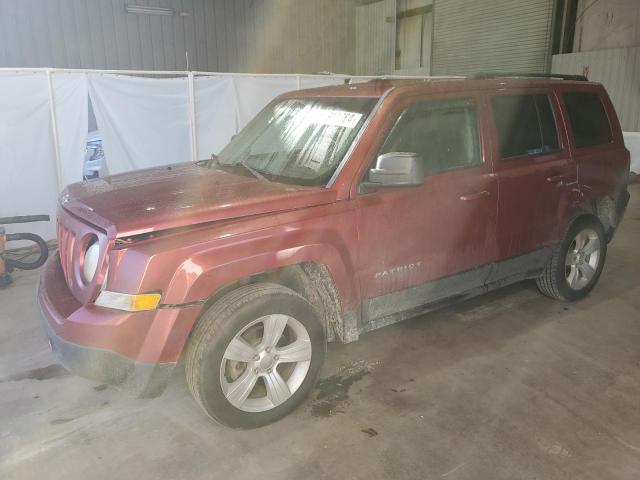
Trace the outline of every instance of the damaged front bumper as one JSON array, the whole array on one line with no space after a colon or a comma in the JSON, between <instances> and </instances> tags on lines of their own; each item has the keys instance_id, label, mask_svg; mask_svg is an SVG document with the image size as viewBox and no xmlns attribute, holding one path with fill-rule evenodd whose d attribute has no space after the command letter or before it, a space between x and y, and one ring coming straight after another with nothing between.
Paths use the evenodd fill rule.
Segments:
<instances>
[{"instance_id":1,"label":"damaged front bumper","mask_svg":"<svg viewBox=\"0 0 640 480\"><path fill-rule=\"evenodd\" d=\"M150 364L134 361L112 351L80 345L70 342L55 334L47 322L45 322L46 329L52 351L63 366L72 373L83 377L119 387L140 398L152 398L161 394L166 387L176 363Z\"/></svg>"},{"instance_id":2,"label":"damaged front bumper","mask_svg":"<svg viewBox=\"0 0 640 480\"><path fill-rule=\"evenodd\" d=\"M140 312L124 312L96 306L91 304L83 305L75 299L64 279L58 256L54 255L49 261L42 272L38 286L37 298L52 349L62 365L72 373L104 383L115 385L136 396L148 398L161 394L166 386L183 349L190 330L199 312L199 308L169 308Z\"/></svg>"}]
</instances>

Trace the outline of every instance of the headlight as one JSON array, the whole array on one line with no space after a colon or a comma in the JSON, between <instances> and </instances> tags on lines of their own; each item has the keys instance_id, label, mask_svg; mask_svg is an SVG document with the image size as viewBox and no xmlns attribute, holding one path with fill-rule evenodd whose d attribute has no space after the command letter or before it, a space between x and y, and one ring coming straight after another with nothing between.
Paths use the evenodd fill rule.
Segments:
<instances>
[{"instance_id":1,"label":"headlight","mask_svg":"<svg viewBox=\"0 0 640 480\"><path fill-rule=\"evenodd\" d=\"M96 305L103 307L133 312L138 311L152 310L156 308L160 302L161 298L161 293L131 294L127 294L103 290L99 295L95 302Z\"/></svg>"},{"instance_id":2,"label":"headlight","mask_svg":"<svg viewBox=\"0 0 640 480\"><path fill-rule=\"evenodd\" d=\"M97 269L100 251L99 242L95 241L91 244L90 244L85 253L82 270L83 278L86 283L90 283L93 279L95 275Z\"/></svg>"}]
</instances>

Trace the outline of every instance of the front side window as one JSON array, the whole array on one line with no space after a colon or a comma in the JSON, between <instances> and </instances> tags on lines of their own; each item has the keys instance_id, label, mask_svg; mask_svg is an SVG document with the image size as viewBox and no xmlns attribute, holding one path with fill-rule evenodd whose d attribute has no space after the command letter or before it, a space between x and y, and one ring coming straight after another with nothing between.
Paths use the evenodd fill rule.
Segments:
<instances>
[{"instance_id":1,"label":"front side window","mask_svg":"<svg viewBox=\"0 0 640 480\"><path fill-rule=\"evenodd\" d=\"M470 99L457 99L417 102L401 114L384 143L379 154L394 152L409 152L419 154L425 165L425 174L429 175L482 164L476 109L474 102Z\"/></svg>"},{"instance_id":2,"label":"front side window","mask_svg":"<svg viewBox=\"0 0 640 480\"><path fill-rule=\"evenodd\" d=\"M500 152L502 159L506 159L551 153L559 150L558 133L549 97L544 94L519 95L504 95L494 96L491 101L498 137Z\"/></svg>"},{"instance_id":3,"label":"front side window","mask_svg":"<svg viewBox=\"0 0 640 480\"><path fill-rule=\"evenodd\" d=\"M577 148L606 144L612 143L612 133L606 112L599 95L595 93L579 92L565 93L563 97L567 110L572 129L574 141Z\"/></svg>"},{"instance_id":4,"label":"front side window","mask_svg":"<svg viewBox=\"0 0 640 480\"><path fill-rule=\"evenodd\" d=\"M341 97L312 97L287 99L270 105L258 114L220 153L216 162L210 162L211 166L218 168L243 168L255 171L270 180L303 185L325 185L329 180L370 113L377 100L373 98Z\"/></svg>"}]
</instances>

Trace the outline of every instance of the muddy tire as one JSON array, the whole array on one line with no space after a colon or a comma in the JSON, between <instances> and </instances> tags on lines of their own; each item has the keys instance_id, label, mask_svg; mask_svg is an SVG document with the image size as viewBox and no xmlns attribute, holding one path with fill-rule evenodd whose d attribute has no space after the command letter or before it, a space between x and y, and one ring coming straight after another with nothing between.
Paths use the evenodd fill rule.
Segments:
<instances>
[{"instance_id":1,"label":"muddy tire","mask_svg":"<svg viewBox=\"0 0 640 480\"><path fill-rule=\"evenodd\" d=\"M551 259L543 272L537 279L537 285L540 291L549 297L565 301L575 301L585 297L593 289L599 278L605 263L607 247L607 242L604 230L600 221L593 217L580 217L570 226L561 244L555 249Z\"/></svg>"},{"instance_id":2,"label":"muddy tire","mask_svg":"<svg viewBox=\"0 0 640 480\"><path fill-rule=\"evenodd\" d=\"M239 288L227 294L209 308L201 317L191 337L187 351L185 367L187 383L195 400L213 420L233 428L254 428L269 424L289 414L302 402L312 389L324 359L326 346L323 327L310 303L294 291L276 284L254 284Z\"/></svg>"}]
</instances>

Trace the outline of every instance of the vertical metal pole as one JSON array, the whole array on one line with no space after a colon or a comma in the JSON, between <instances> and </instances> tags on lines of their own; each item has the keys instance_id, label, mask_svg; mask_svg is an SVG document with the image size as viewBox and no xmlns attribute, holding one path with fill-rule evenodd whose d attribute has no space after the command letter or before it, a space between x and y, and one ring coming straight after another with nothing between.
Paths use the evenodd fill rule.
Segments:
<instances>
[{"instance_id":1,"label":"vertical metal pole","mask_svg":"<svg viewBox=\"0 0 640 480\"><path fill-rule=\"evenodd\" d=\"M296 75L297 89L298 90L302 89L301 88L301 79L300 75Z\"/></svg>"},{"instance_id":2,"label":"vertical metal pole","mask_svg":"<svg viewBox=\"0 0 640 480\"><path fill-rule=\"evenodd\" d=\"M569 0L563 0L563 10L562 14L561 25L559 45L559 54L565 53L565 39L567 24L567 20L568 6Z\"/></svg>"},{"instance_id":3,"label":"vertical metal pole","mask_svg":"<svg viewBox=\"0 0 640 480\"><path fill-rule=\"evenodd\" d=\"M59 139L55 109L55 101L53 91L51 70L47 69L46 74L48 88L49 106L51 126L54 146L54 152L58 189L59 192L63 190L64 186L62 178L62 172L59 143Z\"/></svg>"},{"instance_id":4,"label":"vertical metal pole","mask_svg":"<svg viewBox=\"0 0 640 480\"><path fill-rule=\"evenodd\" d=\"M430 54L429 65L429 70L426 75L432 75L433 73L434 48L435 44L434 40L435 40L436 13L437 1L439 0L433 0L431 14L431 23L432 21L431 30L431 40L430 49L429 56Z\"/></svg>"},{"instance_id":5,"label":"vertical metal pole","mask_svg":"<svg viewBox=\"0 0 640 480\"><path fill-rule=\"evenodd\" d=\"M388 0L384 3L386 7L385 12L385 29L390 23L392 31L388 36L389 43L388 41L389 48L387 61L389 62L384 68L383 74L388 72L392 74L397 69L396 61L397 37L397 17L398 9L397 0Z\"/></svg>"},{"instance_id":6,"label":"vertical metal pole","mask_svg":"<svg viewBox=\"0 0 640 480\"><path fill-rule=\"evenodd\" d=\"M239 103L239 96L235 80L235 77L232 76L231 79L234 96L236 126L235 131L236 135L238 133L241 127L241 123Z\"/></svg>"},{"instance_id":7,"label":"vertical metal pole","mask_svg":"<svg viewBox=\"0 0 640 480\"><path fill-rule=\"evenodd\" d=\"M557 12L558 0L553 0L552 3L551 21L550 22L549 32L547 36L548 45L547 52L545 60L545 73L551 73L552 67L553 52L553 48L555 29L556 22L558 21L557 16ZM561 52L561 47L560 48L560 54Z\"/></svg>"},{"instance_id":8,"label":"vertical metal pole","mask_svg":"<svg viewBox=\"0 0 640 480\"><path fill-rule=\"evenodd\" d=\"M2 227L0 227L0 282L2 282L2 277L5 273L5 263L3 257L3 256L5 249L5 229Z\"/></svg>"},{"instance_id":9,"label":"vertical metal pole","mask_svg":"<svg viewBox=\"0 0 640 480\"><path fill-rule=\"evenodd\" d=\"M191 148L191 160L195 162L198 160L197 143L197 133L195 101L194 76L193 72L189 72L188 75L189 106L190 120Z\"/></svg>"}]
</instances>

